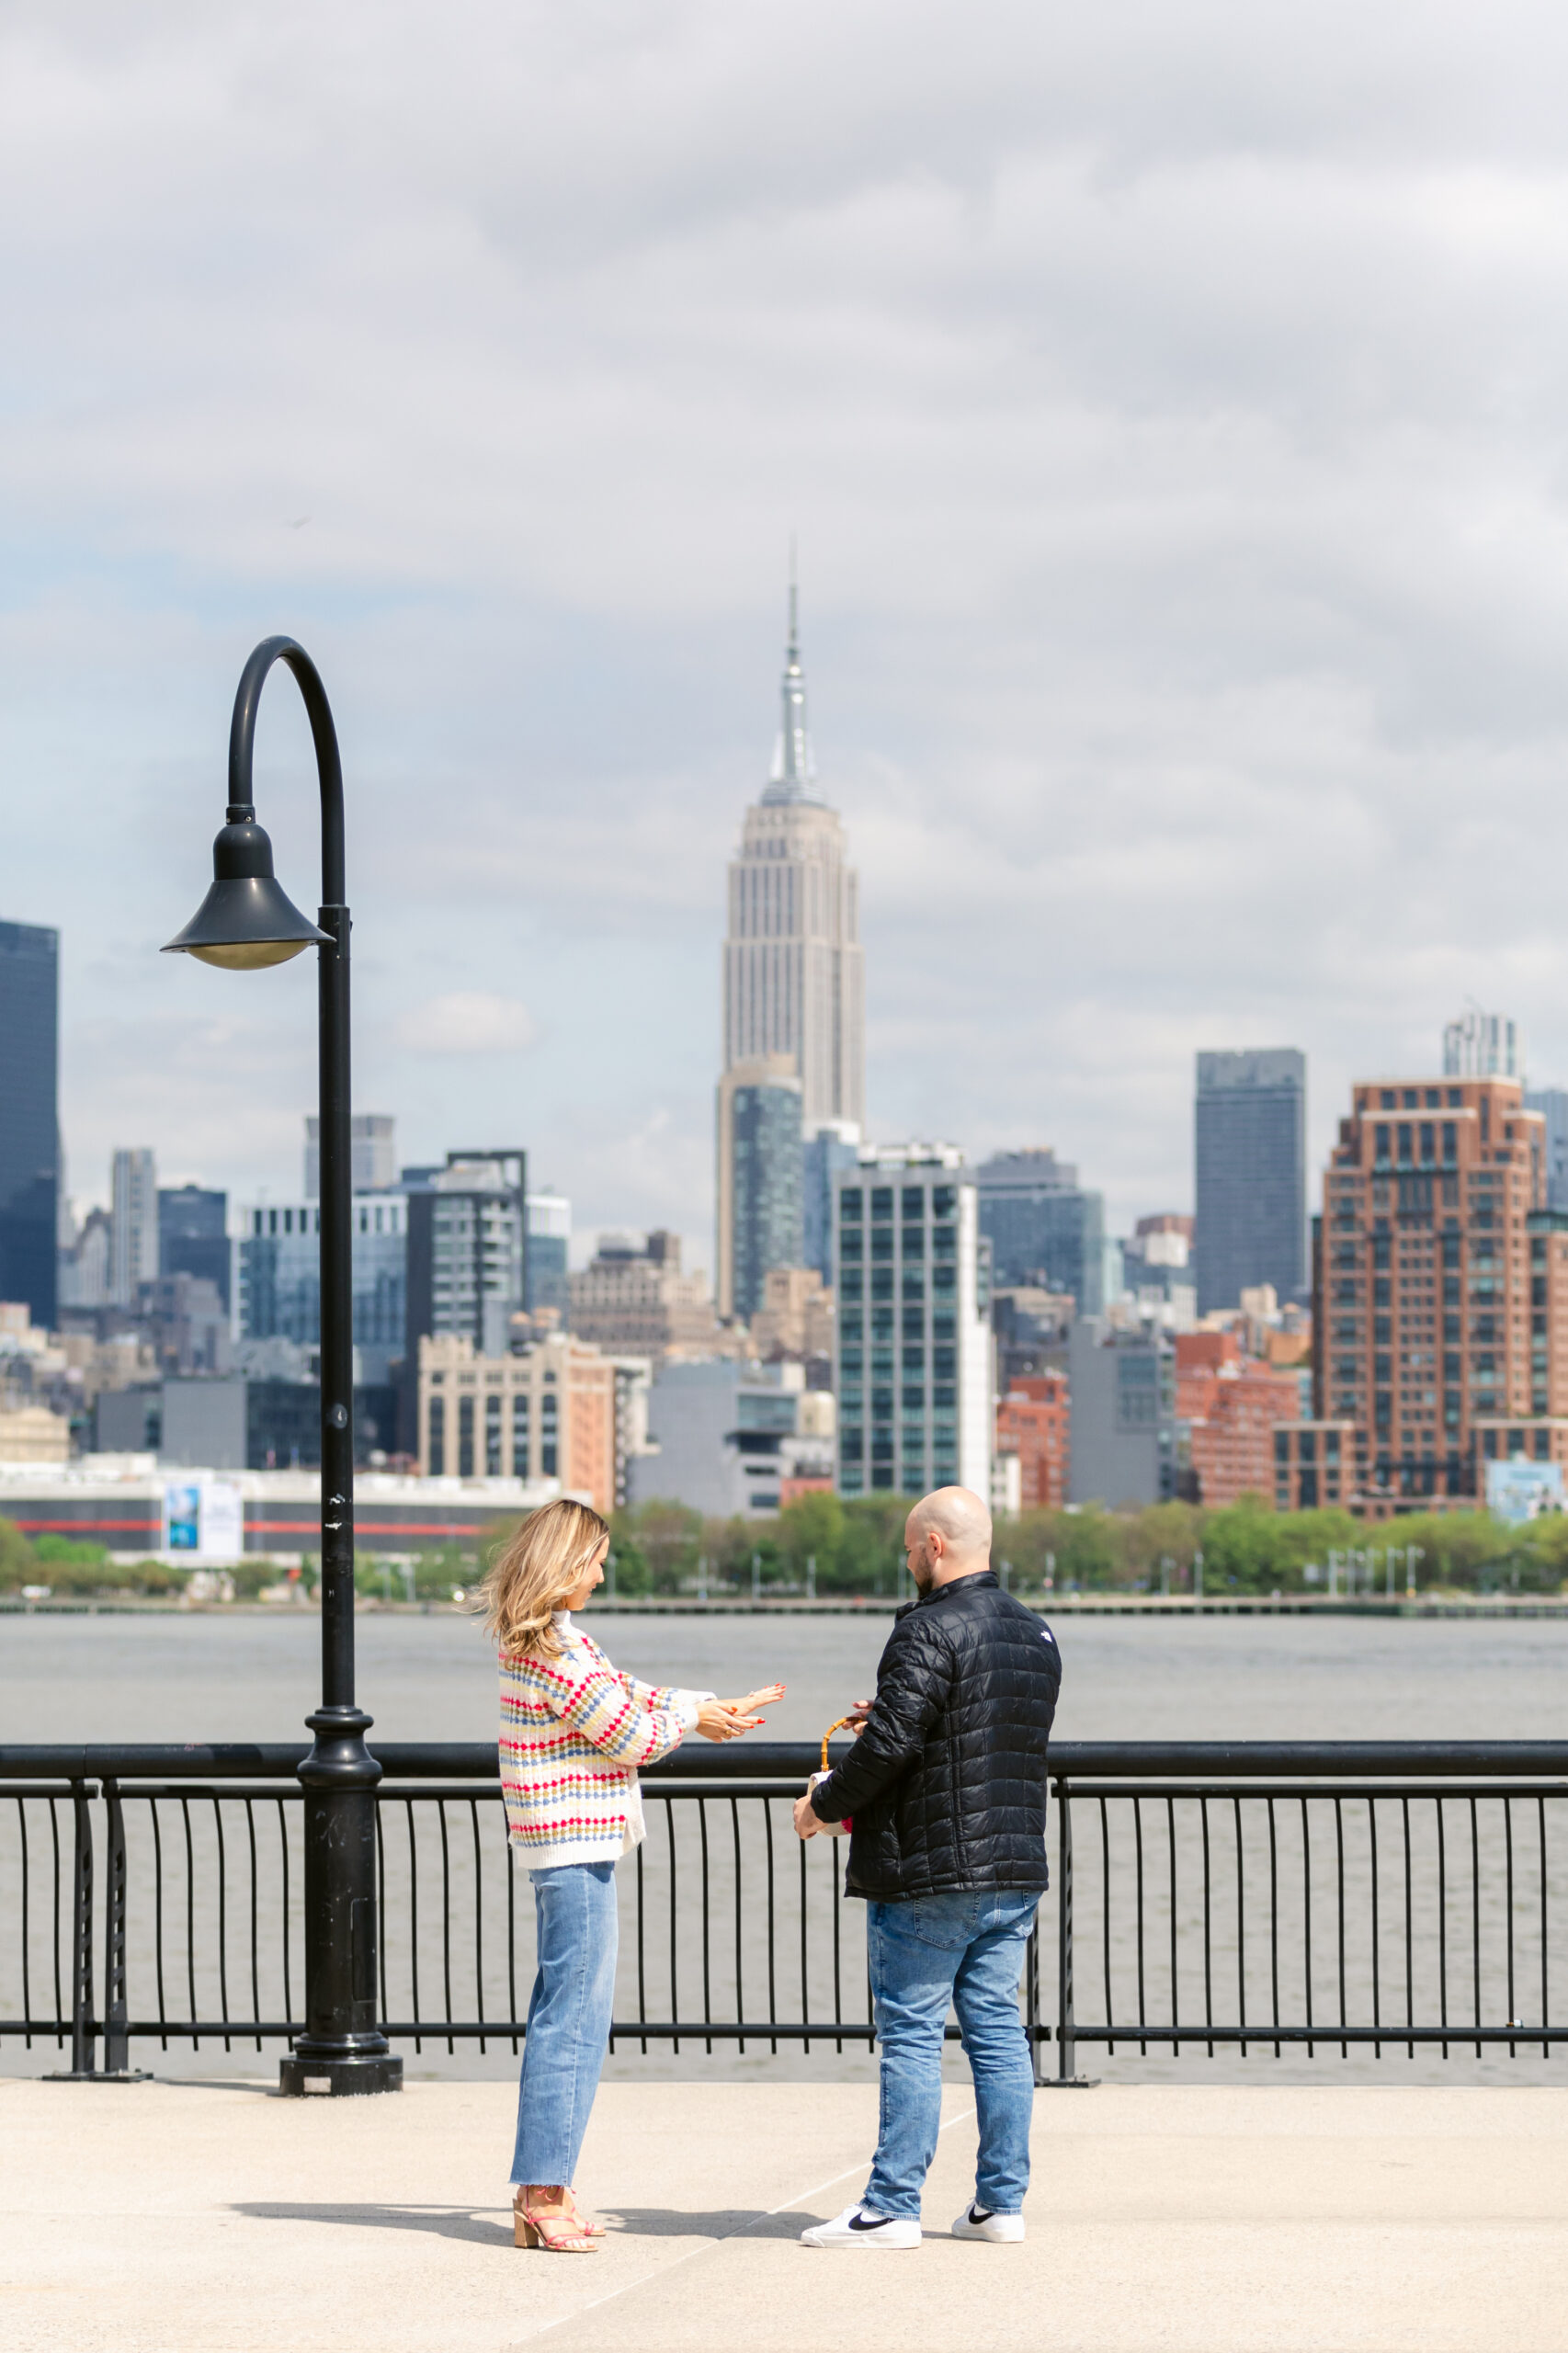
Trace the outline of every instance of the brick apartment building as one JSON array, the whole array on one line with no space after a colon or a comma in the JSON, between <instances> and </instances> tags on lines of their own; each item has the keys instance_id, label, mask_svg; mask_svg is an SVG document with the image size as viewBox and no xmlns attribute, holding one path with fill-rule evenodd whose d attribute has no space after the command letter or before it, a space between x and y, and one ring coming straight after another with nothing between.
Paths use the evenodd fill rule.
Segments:
<instances>
[{"instance_id":1,"label":"brick apartment building","mask_svg":"<svg viewBox=\"0 0 1568 2353\"><path fill-rule=\"evenodd\" d=\"M1211 1508L1233 1503L1245 1494L1273 1499L1276 1491L1275 1437L1278 1426L1297 1421L1301 1411L1301 1386L1293 1373L1244 1354L1237 1334L1228 1331L1200 1331L1175 1336L1176 1421L1185 1427L1188 1471L1196 1488L1196 1500Z\"/></svg>"},{"instance_id":2,"label":"brick apartment building","mask_svg":"<svg viewBox=\"0 0 1568 2353\"><path fill-rule=\"evenodd\" d=\"M1358 1082L1325 1174L1324 1211L1314 1236L1313 1423L1315 1461L1302 1464L1304 1435L1280 1451L1279 1501L1298 1501L1302 1467L1320 1472L1330 1433L1335 1433L1342 1500L1375 1518L1411 1507L1472 1507L1483 1491L1485 1460L1518 1454L1562 1461L1568 1455L1568 1216L1546 1209L1545 1119L1526 1109L1517 1079Z\"/></svg>"},{"instance_id":3,"label":"brick apartment building","mask_svg":"<svg viewBox=\"0 0 1568 2353\"><path fill-rule=\"evenodd\" d=\"M1019 1509L1060 1508L1067 1502L1070 1439L1070 1414L1067 1379L1059 1373L1015 1377L996 1406L996 1455L1015 1455L1019 1462Z\"/></svg>"}]
</instances>

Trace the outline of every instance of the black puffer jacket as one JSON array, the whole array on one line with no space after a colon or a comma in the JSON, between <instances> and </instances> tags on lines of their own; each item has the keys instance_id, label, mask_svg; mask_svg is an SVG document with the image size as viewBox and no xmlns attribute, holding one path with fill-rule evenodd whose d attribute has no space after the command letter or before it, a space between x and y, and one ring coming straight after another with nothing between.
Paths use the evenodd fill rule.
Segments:
<instances>
[{"instance_id":1,"label":"black puffer jacket","mask_svg":"<svg viewBox=\"0 0 1568 2353\"><path fill-rule=\"evenodd\" d=\"M1061 1677L1061 1659L1053 1636L1040 1618L1004 1592L989 1569L938 1588L900 1612L880 1664L875 1706L851 1753L813 1792L813 1807L824 1821L853 1820L846 1887L850 1894L886 1902L989 1887L1046 1888L1046 1753Z\"/></svg>"}]
</instances>

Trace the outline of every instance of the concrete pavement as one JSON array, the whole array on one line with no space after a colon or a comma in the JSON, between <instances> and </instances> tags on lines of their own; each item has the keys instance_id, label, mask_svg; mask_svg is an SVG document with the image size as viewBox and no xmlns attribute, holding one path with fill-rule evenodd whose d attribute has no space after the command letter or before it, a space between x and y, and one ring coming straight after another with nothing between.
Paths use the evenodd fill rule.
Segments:
<instances>
[{"instance_id":1,"label":"concrete pavement","mask_svg":"<svg viewBox=\"0 0 1568 2353\"><path fill-rule=\"evenodd\" d=\"M1568 2353L1568 2090L1125 2086L1040 2095L1028 2242L1018 2248L960 2244L942 2234L972 2185L973 2124L968 2087L953 2086L926 2206L926 2244L910 2255L816 2253L797 2245L799 2229L843 2205L860 2188L875 2122L875 2090L858 2085L609 2084L601 2092L578 2183L611 2225L605 2253L579 2259L514 2251L506 2199L515 2095L494 2083L417 2083L397 2098L282 2103L264 2085L70 2086L0 2078L0 2339L11 2353L502 2353L569 2345L674 2353L733 2346L767 2353Z\"/></svg>"}]
</instances>

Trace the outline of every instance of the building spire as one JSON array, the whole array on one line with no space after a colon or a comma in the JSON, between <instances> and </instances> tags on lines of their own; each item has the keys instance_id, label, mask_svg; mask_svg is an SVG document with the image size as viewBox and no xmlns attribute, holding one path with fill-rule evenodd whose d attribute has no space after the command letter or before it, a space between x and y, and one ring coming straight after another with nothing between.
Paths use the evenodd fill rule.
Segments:
<instances>
[{"instance_id":1,"label":"building spire","mask_svg":"<svg viewBox=\"0 0 1568 2353\"><path fill-rule=\"evenodd\" d=\"M815 800L815 771L807 726L805 681L800 654L795 543L791 536L790 565L788 637L781 686L782 722L768 785L762 797L766 806Z\"/></svg>"}]
</instances>

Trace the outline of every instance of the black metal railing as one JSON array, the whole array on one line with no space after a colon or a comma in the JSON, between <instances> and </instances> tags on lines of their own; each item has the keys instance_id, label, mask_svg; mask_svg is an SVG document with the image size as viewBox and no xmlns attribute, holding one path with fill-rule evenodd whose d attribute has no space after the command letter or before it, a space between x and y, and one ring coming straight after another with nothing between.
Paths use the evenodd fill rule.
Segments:
<instances>
[{"instance_id":1,"label":"black metal railing","mask_svg":"<svg viewBox=\"0 0 1568 2353\"><path fill-rule=\"evenodd\" d=\"M1568 1951L1568 1744L1063 1744L1051 1753L1053 1925L1031 1941L1019 1999L1041 2080L1074 2080L1081 2049L1347 2052L1356 2048L1550 2053L1567 2035L1562 1956ZM302 2029L304 1891L295 1746L0 1748L0 2036L56 2045L78 2075L130 2072L132 2048L287 2043ZM648 1836L620 1875L622 1944L614 2033L619 2046L867 2047L873 2040L861 1906L842 1895L841 1840L796 1841L789 1811L816 1757L810 1746L772 1745L674 1757L643 1778ZM378 1801L379 2000L385 2032L416 2049L520 2042L533 1974L532 1905L512 1866L493 1749L480 1745L384 1745Z\"/></svg>"}]
</instances>

